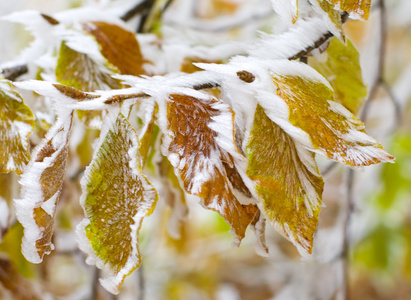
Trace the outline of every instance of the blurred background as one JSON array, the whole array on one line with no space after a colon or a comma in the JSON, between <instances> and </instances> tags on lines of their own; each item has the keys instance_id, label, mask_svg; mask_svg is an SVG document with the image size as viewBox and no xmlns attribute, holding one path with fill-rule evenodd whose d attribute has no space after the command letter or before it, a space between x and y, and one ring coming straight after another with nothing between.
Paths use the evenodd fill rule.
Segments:
<instances>
[{"instance_id":1,"label":"blurred background","mask_svg":"<svg viewBox=\"0 0 411 300\"><path fill-rule=\"evenodd\" d=\"M248 232L239 249L232 249L228 225L215 213L203 209L196 202L186 201L190 211L188 219L181 225L181 239L174 239L168 229L173 219L172 211L166 203L170 197L182 197L176 190L163 188L159 190L161 199L154 214L146 219L141 232L140 245L143 260L142 267L127 278L119 296L113 296L105 292L97 283L98 270L85 264L83 255L77 248L72 230L83 217L78 201L81 193L78 176L67 176L59 206L55 239L56 250L39 265L34 265L26 261L19 250L23 231L13 216L12 207L0 207L3 211L10 210L9 220L11 227L3 236L0 245L0 283L0 299L103 299L238 300L339 299L378 300L411 299L411 0L388 0L383 10L378 0L374 0L368 22L349 20L345 26L346 33L360 52L364 80L369 90L369 96L359 115L365 123L367 132L379 141L389 153L396 157L396 163L373 166L354 171L344 166L318 159L325 182L324 201L312 259L302 260L294 246L278 234L267 223L268 258L257 255L255 249L256 242L252 232ZM278 33L286 28L272 10L269 0L174 0L154 33L172 36L177 39L210 46L233 40L253 43L262 33ZM19 10L34 9L51 15L65 9L91 5L127 11L138 1L80 0L14 0L0 2L0 17ZM30 43L32 36L21 26L0 20L0 64L16 58L19 52ZM92 144L99 132L88 128L82 143L72 146L70 156L86 166L91 158ZM3 173L0 177L0 196L10 204L11 199L19 197L18 175ZM36 144L43 128L39 124L31 143ZM128 23L132 30L137 27L138 17ZM186 67L182 67L183 71L194 71Z\"/></svg>"}]
</instances>

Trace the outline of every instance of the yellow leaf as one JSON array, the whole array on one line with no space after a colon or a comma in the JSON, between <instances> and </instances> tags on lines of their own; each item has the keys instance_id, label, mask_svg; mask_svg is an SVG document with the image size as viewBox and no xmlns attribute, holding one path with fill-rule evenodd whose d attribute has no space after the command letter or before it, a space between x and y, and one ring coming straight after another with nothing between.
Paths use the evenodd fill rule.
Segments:
<instances>
[{"instance_id":1,"label":"yellow leaf","mask_svg":"<svg viewBox=\"0 0 411 300\"><path fill-rule=\"evenodd\" d=\"M33 114L27 105L25 105L20 95L13 91L9 82L5 80L1 80L0 83L0 173L6 173L14 170L17 174L21 174L23 171L30 158L28 137L34 128L34 123Z\"/></svg>"},{"instance_id":2,"label":"yellow leaf","mask_svg":"<svg viewBox=\"0 0 411 300\"><path fill-rule=\"evenodd\" d=\"M60 49L56 70L56 80L62 84L86 92L92 92L96 90L100 90L119 89L122 85L110 76L115 73L110 71L108 68L99 65L95 62L87 55L76 51L67 46L65 42L62 42ZM102 115L101 111L83 111L79 110L78 113L79 118L88 126L94 128L100 128L102 120Z\"/></svg>"},{"instance_id":3,"label":"yellow leaf","mask_svg":"<svg viewBox=\"0 0 411 300\"><path fill-rule=\"evenodd\" d=\"M359 53L350 40L347 40L347 45L345 45L337 39L334 38L325 52L317 57L309 57L309 64L329 81L334 91L334 100L341 104L354 114L357 114L363 103L367 94L367 89L363 81L361 68L360 64Z\"/></svg>"},{"instance_id":4,"label":"yellow leaf","mask_svg":"<svg viewBox=\"0 0 411 300\"><path fill-rule=\"evenodd\" d=\"M334 9L334 5L330 4L327 0L310 0L311 3L316 11L321 15L322 15L329 30L332 33L342 41L345 41L345 37L342 26L342 22L340 12Z\"/></svg>"},{"instance_id":5,"label":"yellow leaf","mask_svg":"<svg viewBox=\"0 0 411 300\"><path fill-rule=\"evenodd\" d=\"M339 103L334 102L333 92L326 80L308 66L301 63L286 61L279 61L272 64L272 78L277 87L277 94L289 107L289 120L292 125L301 129L307 133L312 144L313 150L324 155L333 160L353 166L365 166L394 160L392 156L383 150L381 145L372 138L366 134L363 123Z\"/></svg>"},{"instance_id":6,"label":"yellow leaf","mask_svg":"<svg viewBox=\"0 0 411 300\"><path fill-rule=\"evenodd\" d=\"M328 2L337 6L340 10L349 12L350 14L354 14L355 17L359 17L363 19L368 19L369 15L369 11L371 6L371 0L327 0Z\"/></svg>"},{"instance_id":7,"label":"yellow leaf","mask_svg":"<svg viewBox=\"0 0 411 300\"><path fill-rule=\"evenodd\" d=\"M86 170L82 183L83 194L80 201L86 217L77 228L80 243L80 247L98 267L104 271L104 278L99 281L111 293L117 294L126 276L139 267L141 259L138 248L138 234L143 218L153 212L157 199L157 193L154 188L141 172L140 158L138 152L139 145L137 136L134 130L122 114L116 116L108 115L104 122L107 127L102 128L101 144L96 150L93 160Z\"/></svg>"},{"instance_id":8,"label":"yellow leaf","mask_svg":"<svg viewBox=\"0 0 411 300\"><path fill-rule=\"evenodd\" d=\"M275 123L267 116L262 107L258 105L256 110L254 122L246 148L249 161L247 174L256 184L256 190L263 204L265 214L276 230L291 241L298 249L301 254L308 254L312 253L313 237L317 226L323 188L323 182L318 172L314 158L314 154L303 148L298 149L293 139L289 136ZM309 161L310 165L308 168L299 157L304 152L304 159Z\"/></svg>"},{"instance_id":9,"label":"yellow leaf","mask_svg":"<svg viewBox=\"0 0 411 300\"><path fill-rule=\"evenodd\" d=\"M162 146L167 148L169 160L177 171L182 181L185 190L190 194L196 195L203 199L205 205L208 209L218 212L227 222L231 227L234 238L234 243L238 246L245 233L246 228L252 221L258 209L254 204L242 205L234 194L235 190L249 192L236 169L234 156L241 157L234 141L234 112L226 105L212 97L202 99L185 95L171 94L167 102L168 131L164 140L170 143Z\"/></svg>"}]
</instances>

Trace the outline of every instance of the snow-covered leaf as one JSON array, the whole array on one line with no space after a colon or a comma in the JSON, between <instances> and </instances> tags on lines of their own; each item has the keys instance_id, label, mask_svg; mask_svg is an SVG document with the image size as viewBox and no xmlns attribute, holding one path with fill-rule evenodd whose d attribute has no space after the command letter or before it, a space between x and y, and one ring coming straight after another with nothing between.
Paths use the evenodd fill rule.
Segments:
<instances>
[{"instance_id":1,"label":"snow-covered leaf","mask_svg":"<svg viewBox=\"0 0 411 300\"><path fill-rule=\"evenodd\" d=\"M117 25L111 24L104 22L89 22L83 24L84 30L94 36L101 47L101 52L106 59L113 65L118 68L118 69L121 74L134 75L140 75L145 73L143 67L144 60L137 40L135 34Z\"/></svg>"},{"instance_id":2,"label":"snow-covered leaf","mask_svg":"<svg viewBox=\"0 0 411 300\"><path fill-rule=\"evenodd\" d=\"M140 265L140 256L138 248L138 233L144 217L153 212L157 198L157 192L141 171L140 159L138 151L139 144L137 134L123 115L111 112L105 118L99 145L96 150L93 160L86 170L82 183L83 194L80 201L85 213L86 217L77 227L77 232L79 239L79 247L89 255L88 262L103 270L103 277L100 281L105 288L112 293L117 294L126 276Z\"/></svg>"},{"instance_id":3,"label":"snow-covered leaf","mask_svg":"<svg viewBox=\"0 0 411 300\"><path fill-rule=\"evenodd\" d=\"M158 107L156 103L153 99L150 99L141 104L144 110L144 120L143 118L144 125L139 134L140 149L139 150L142 160L142 165L144 168L150 148L152 144L154 130L156 125L155 124L156 114L158 111Z\"/></svg>"},{"instance_id":4,"label":"snow-covered leaf","mask_svg":"<svg viewBox=\"0 0 411 300\"><path fill-rule=\"evenodd\" d=\"M310 0L310 2L313 6L315 11L317 11L323 18L327 27L332 34L337 37L344 42L345 37L342 26L342 22L340 12L334 9L334 5L330 4L327 0Z\"/></svg>"},{"instance_id":5,"label":"snow-covered leaf","mask_svg":"<svg viewBox=\"0 0 411 300\"><path fill-rule=\"evenodd\" d=\"M392 156L383 150L382 146L365 132L364 125L359 119L340 104L334 101L332 88L323 77L310 67L304 64L290 61L277 61L270 64L272 79L277 87L277 94L289 107L289 120L292 125L301 129L307 133L312 144L313 150L324 155L333 160L353 166L365 166L382 162L388 162L393 160Z\"/></svg>"},{"instance_id":6,"label":"snow-covered leaf","mask_svg":"<svg viewBox=\"0 0 411 300\"><path fill-rule=\"evenodd\" d=\"M275 123L269 118L262 107L258 105L256 110L254 122L246 148L249 161L247 174L256 184L256 190L263 204L264 212L274 228L296 245L301 254L312 254L313 236L316 230L320 210L323 187L323 181L318 172L313 154L299 145ZM304 159L300 159L300 155L304 155Z\"/></svg>"},{"instance_id":7,"label":"snow-covered leaf","mask_svg":"<svg viewBox=\"0 0 411 300\"><path fill-rule=\"evenodd\" d=\"M14 171L20 175L23 171L30 158L28 137L34 128L34 123L33 114L28 106L24 104L23 100L20 95L12 90L11 84L7 81L1 79L0 84L0 173Z\"/></svg>"},{"instance_id":8,"label":"snow-covered leaf","mask_svg":"<svg viewBox=\"0 0 411 300\"><path fill-rule=\"evenodd\" d=\"M284 22L289 23L294 23L297 21L298 15L298 0L271 0L272 2L273 8L275 12L279 15Z\"/></svg>"},{"instance_id":9,"label":"snow-covered leaf","mask_svg":"<svg viewBox=\"0 0 411 300\"><path fill-rule=\"evenodd\" d=\"M235 159L242 159L234 141L234 114L230 107L218 100L208 96L200 98L178 94L172 94L167 101L167 113L168 125L163 142L163 149L171 163L177 171L187 192L201 197L208 209L218 212L227 222L231 226L231 230L234 237L234 244L238 245L245 234L246 227L252 222L258 209L254 204L245 205L240 203L235 193L240 192L249 193L235 165Z\"/></svg>"},{"instance_id":10,"label":"snow-covered leaf","mask_svg":"<svg viewBox=\"0 0 411 300\"><path fill-rule=\"evenodd\" d=\"M121 87L120 83L111 77L112 73L105 66L101 66L94 61L86 54L78 52L72 49L63 41L60 50L56 70L56 80L63 85L69 86L81 91L92 92L96 90L102 90L117 89ZM101 128L102 116L100 111L78 111L79 118L87 125L93 128Z\"/></svg>"},{"instance_id":11,"label":"snow-covered leaf","mask_svg":"<svg viewBox=\"0 0 411 300\"><path fill-rule=\"evenodd\" d=\"M355 18L368 19L371 5L371 0L326 0L330 3L335 5L340 10L349 12L351 17Z\"/></svg>"},{"instance_id":12,"label":"snow-covered leaf","mask_svg":"<svg viewBox=\"0 0 411 300\"><path fill-rule=\"evenodd\" d=\"M73 114L68 111L64 115L60 115L55 125L50 129L45 138L34 151L30 162L21 178L20 182L22 186L22 199L15 200L16 215L19 221L23 226L25 230L22 246L22 252L28 261L35 263L40 263L43 259L44 255L49 254L54 248L52 241L56 208L62 189L68 154L68 143Z\"/></svg>"},{"instance_id":13,"label":"snow-covered leaf","mask_svg":"<svg viewBox=\"0 0 411 300\"><path fill-rule=\"evenodd\" d=\"M334 91L334 100L342 105L354 114L357 114L363 103L367 94L367 89L363 81L360 63L359 53L350 40L347 40L346 45L334 38L325 52L317 57L309 57L309 64L329 81Z\"/></svg>"}]
</instances>

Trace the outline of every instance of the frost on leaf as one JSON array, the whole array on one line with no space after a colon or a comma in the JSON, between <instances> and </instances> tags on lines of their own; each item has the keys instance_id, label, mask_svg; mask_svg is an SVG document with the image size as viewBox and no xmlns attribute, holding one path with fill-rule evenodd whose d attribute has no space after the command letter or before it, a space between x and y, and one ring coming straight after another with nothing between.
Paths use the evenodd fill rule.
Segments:
<instances>
[{"instance_id":1,"label":"frost on leaf","mask_svg":"<svg viewBox=\"0 0 411 300\"><path fill-rule=\"evenodd\" d=\"M254 122L246 148L249 162L247 174L256 184L256 190L263 204L265 214L274 227L278 231L296 245L301 254L312 254L313 236L316 230L320 210L323 187L323 180L319 175L314 158L314 154L305 149L298 149L295 141L267 116L262 107L258 105L255 114ZM299 156L304 153L304 162ZM309 165L304 165L308 161Z\"/></svg>"},{"instance_id":2,"label":"frost on leaf","mask_svg":"<svg viewBox=\"0 0 411 300\"><path fill-rule=\"evenodd\" d=\"M117 294L126 276L140 265L140 256L138 248L138 234L143 218L151 214L154 209L157 198L157 192L141 172L140 159L138 152L138 139L134 130L123 115L113 116L111 112L106 118L102 130L101 145L97 148L92 161L86 170L82 183L83 194L81 200L81 204L84 210L86 218L79 224L77 230L80 248L89 255L88 263L92 263L102 270L104 278L99 281L111 293Z\"/></svg>"},{"instance_id":3,"label":"frost on leaf","mask_svg":"<svg viewBox=\"0 0 411 300\"><path fill-rule=\"evenodd\" d=\"M284 22L289 23L294 23L297 21L298 15L298 0L271 0L273 7L274 11L279 15Z\"/></svg>"},{"instance_id":4,"label":"frost on leaf","mask_svg":"<svg viewBox=\"0 0 411 300\"><path fill-rule=\"evenodd\" d=\"M342 26L342 22L340 12L334 9L334 5L330 4L327 0L310 0L310 2L314 8L323 18L327 27L333 35L339 38L340 40L345 41L345 37Z\"/></svg>"},{"instance_id":5,"label":"frost on leaf","mask_svg":"<svg viewBox=\"0 0 411 300\"><path fill-rule=\"evenodd\" d=\"M143 67L144 60L137 40L135 34L117 25L101 22L89 22L82 25L84 30L94 36L101 47L101 52L106 59L113 65L118 68L119 72L122 74L133 75L137 76L145 73Z\"/></svg>"},{"instance_id":6,"label":"frost on leaf","mask_svg":"<svg viewBox=\"0 0 411 300\"><path fill-rule=\"evenodd\" d=\"M309 57L309 64L327 79L330 83L334 91L334 100L342 105L354 114L357 114L363 103L367 94L367 89L363 81L361 68L360 64L359 53L350 40L347 40L347 45L345 45L337 39L334 38L325 52L317 57Z\"/></svg>"},{"instance_id":7,"label":"frost on leaf","mask_svg":"<svg viewBox=\"0 0 411 300\"><path fill-rule=\"evenodd\" d=\"M289 120L292 125L301 129L308 134L314 150L336 161L353 166L366 166L382 162L392 161L393 157L382 149L381 145L372 138L366 134L363 123L355 116L340 104L334 101L333 92L327 81L307 65L301 63L286 61L279 61L272 64L272 78L277 88L277 95L289 106Z\"/></svg>"},{"instance_id":8,"label":"frost on leaf","mask_svg":"<svg viewBox=\"0 0 411 300\"><path fill-rule=\"evenodd\" d=\"M56 69L56 80L62 84L86 92L92 92L98 90L102 90L117 89L121 87L118 81L112 78L110 73L107 68L96 63L86 54L78 52L72 49L63 42L62 41ZM100 128L102 120L101 111L83 111L79 110L78 113L80 119L87 125L94 128Z\"/></svg>"},{"instance_id":9,"label":"frost on leaf","mask_svg":"<svg viewBox=\"0 0 411 300\"><path fill-rule=\"evenodd\" d=\"M54 248L52 241L56 208L61 192L63 184L68 154L68 142L72 121L72 113L68 113L64 116L60 116L57 122L50 130L40 144L34 151L30 162L21 178L20 182L22 186L22 199L15 200L15 205L17 218L24 228L24 234L22 246L22 252L28 261L35 263L40 263L45 255L50 253Z\"/></svg>"},{"instance_id":10,"label":"frost on leaf","mask_svg":"<svg viewBox=\"0 0 411 300\"><path fill-rule=\"evenodd\" d=\"M25 105L20 95L15 92L11 89L11 84L5 80L1 80L0 83L0 173L4 173L14 171L20 175L30 158L28 137L34 128L34 123L33 114L27 105Z\"/></svg>"},{"instance_id":11,"label":"frost on leaf","mask_svg":"<svg viewBox=\"0 0 411 300\"><path fill-rule=\"evenodd\" d=\"M371 0L326 0L330 3L333 4L338 8L343 11L346 11L353 15L353 16L357 18L368 19L371 5Z\"/></svg>"},{"instance_id":12,"label":"frost on leaf","mask_svg":"<svg viewBox=\"0 0 411 300\"><path fill-rule=\"evenodd\" d=\"M253 220L258 208L253 204L244 205L239 202L235 194L239 193L251 195L241 178L235 164L235 159L242 159L234 141L234 113L227 105L211 97L201 99L185 95L171 94L167 102L167 108L168 130L163 142L168 158L180 176L185 190L190 194L196 195L203 199L205 205L208 209L218 212L229 224L234 237L234 244L238 245L245 234L246 228Z\"/></svg>"}]
</instances>

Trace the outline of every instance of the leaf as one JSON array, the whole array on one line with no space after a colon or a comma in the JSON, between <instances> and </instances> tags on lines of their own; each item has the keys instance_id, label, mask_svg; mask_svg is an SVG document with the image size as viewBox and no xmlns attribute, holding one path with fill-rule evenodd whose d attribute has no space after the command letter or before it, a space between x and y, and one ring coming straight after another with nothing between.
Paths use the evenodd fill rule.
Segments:
<instances>
[{"instance_id":1,"label":"leaf","mask_svg":"<svg viewBox=\"0 0 411 300\"><path fill-rule=\"evenodd\" d=\"M172 209L172 213L169 219L168 226L168 231L171 237L175 239L181 239L182 223L186 218L188 214L188 208L186 202L184 191L181 189L178 178L175 174L173 166L170 163L167 158L163 156L159 164L159 171L162 180L163 194L165 198L166 202L170 207Z\"/></svg>"},{"instance_id":2,"label":"leaf","mask_svg":"<svg viewBox=\"0 0 411 300\"><path fill-rule=\"evenodd\" d=\"M96 150L93 160L86 170L82 183L83 194L80 201L85 213L85 218L77 227L80 248L89 255L88 262L103 270L104 278L99 280L104 288L114 294L118 294L124 278L140 265L140 256L138 248L138 234L143 218L153 212L157 199L157 192L142 173L138 151L139 144L137 134L122 114L113 117L112 112L105 119L100 140L101 144Z\"/></svg>"},{"instance_id":3,"label":"leaf","mask_svg":"<svg viewBox=\"0 0 411 300\"><path fill-rule=\"evenodd\" d=\"M2 174L0 172L0 243L4 235L8 231L10 224L10 216L11 218L10 210L13 194L13 180L12 173Z\"/></svg>"},{"instance_id":4,"label":"leaf","mask_svg":"<svg viewBox=\"0 0 411 300\"><path fill-rule=\"evenodd\" d=\"M21 174L23 171L30 158L28 137L34 128L34 121L33 114L28 106L25 105L20 95L12 90L10 82L4 80L0 80L0 173L6 173L14 170L17 174Z\"/></svg>"},{"instance_id":5,"label":"leaf","mask_svg":"<svg viewBox=\"0 0 411 300\"><path fill-rule=\"evenodd\" d=\"M394 159L391 155L384 151L380 145L364 131L364 124L340 104L333 101L333 92L327 81L306 64L288 61L276 61L271 64L272 79L277 87L277 94L289 107L289 120L292 125L301 129L308 134L312 149L333 160L353 166L366 166L382 162L388 162Z\"/></svg>"},{"instance_id":6,"label":"leaf","mask_svg":"<svg viewBox=\"0 0 411 300\"><path fill-rule=\"evenodd\" d=\"M352 17L364 19L368 19L371 5L371 0L327 0L329 3L333 4L338 8L343 11L345 11L349 12Z\"/></svg>"},{"instance_id":7,"label":"leaf","mask_svg":"<svg viewBox=\"0 0 411 300\"><path fill-rule=\"evenodd\" d=\"M271 0L274 11L279 15L284 22L289 23L294 23L297 21L298 15L298 0Z\"/></svg>"},{"instance_id":8,"label":"leaf","mask_svg":"<svg viewBox=\"0 0 411 300\"><path fill-rule=\"evenodd\" d=\"M309 64L329 81L334 91L334 100L341 104L353 114L357 114L359 110L364 102L367 95L367 89L363 81L361 68L360 64L359 53L350 40L347 40L347 45L345 45L337 39L335 38L331 40L330 44L325 52L317 57L309 57Z\"/></svg>"},{"instance_id":9,"label":"leaf","mask_svg":"<svg viewBox=\"0 0 411 300\"><path fill-rule=\"evenodd\" d=\"M299 145L275 123L269 118L262 107L258 105L255 114L254 122L246 148L249 163L246 174L256 183L256 190L263 204L265 214L276 230L291 241L298 249L301 254L312 254L313 236L316 230L320 210L323 187L323 181L318 172L313 154ZM304 153L304 159L299 158Z\"/></svg>"},{"instance_id":10,"label":"leaf","mask_svg":"<svg viewBox=\"0 0 411 300\"><path fill-rule=\"evenodd\" d=\"M35 149L31 160L25 172L22 176L20 182L22 186L22 199L15 199L15 205L17 218L24 228L24 235L22 245L22 252L28 261L35 263L40 263L43 259L44 255L49 254L54 248L52 240L56 210L56 206L59 200L63 184L68 154L68 143L73 116L72 112L68 112L60 116L55 125L50 129L45 138Z\"/></svg>"},{"instance_id":11,"label":"leaf","mask_svg":"<svg viewBox=\"0 0 411 300\"><path fill-rule=\"evenodd\" d=\"M62 43L60 49L56 70L56 80L60 83L85 92L92 92L98 90L104 90L117 89L121 88L121 84L110 76L113 74L107 67L99 65L86 54L78 52L72 49L63 42ZM88 126L94 128L101 128L102 116L101 111L83 111L79 110L78 113L80 119Z\"/></svg>"},{"instance_id":12,"label":"leaf","mask_svg":"<svg viewBox=\"0 0 411 300\"><path fill-rule=\"evenodd\" d=\"M331 33L339 39L344 42L345 41L345 37L342 26L342 22L340 12L334 9L334 6L325 0L309 0L313 6L315 11L317 11L323 18L327 27Z\"/></svg>"},{"instance_id":13,"label":"leaf","mask_svg":"<svg viewBox=\"0 0 411 300\"><path fill-rule=\"evenodd\" d=\"M187 193L198 196L203 199L205 205L208 209L218 212L227 222L231 227L235 245L239 245L240 241L244 237L246 228L252 221L258 209L254 204L244 205L240 203L234 193L236 188L243 188L235 164L235 158L242 159L234 141L234 113L227 105L212 97L198 98L186 95L171 94L167 102L167 113L168 125L163 142L163 147L166 151L167 157L176 170ZM228 173L232 181L227 177Z\"/></svg>"},{"instance_id":14,"label":"leaf","mask_svg":"<svg viewBox=\"0 0 411 300\"><path fill-rule=\"evenodd\" d=\"M106 59L113 65L118 68L120 74L135 75L135 76L145 74L143 67L144 60L137 40L135 34L117 25L101 22L88 22L83 24L83 29L94 36L101 47L101 52Z\"/></svg>"},{"instance_id":15,"label":"leaf","mask_svg":"<svg viewBox=\"0 0 411 300\"><path fill-rule=\"evenodd\" d=\"M1 256L7 256L19 274L25 277L29 277L29 278L34 276L34 265L27 261L23 255L21 249L21 241L23 237L24 233L24 228L17 222L11 226L9 230L4 237L3 241L0 244L0 250Z\"/></svg>"},{"instance_id":16,"label":"leaf","mask_svg":"<svg viewBox=\"0 0 411 300\"><path fill-rule=\"evenodd\" d=\"M9 260L2 257L0 257L0 282L5 289L9 291L15 300L38 300L42 299L33 288L30 282L19 274L13 266Z\"/></svg>"},{"instance_id":17,"label":"leaf","mask_svg":"<svg viewBox=\"0 0 411 300\"><path fill-rule=\"evenodd\" d=\"M158 111L158 104L152 99L142 102L141 106L144 110L144 125L141 129L139 133L140 139L139 138L140 147L139 151L142 159L142 166L144 167L146 163L150 148L152 145L153 136L154 134L156 115Z\"/></svg>"}]
</instances>

